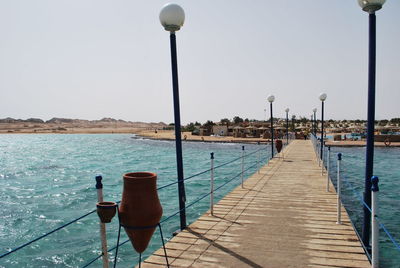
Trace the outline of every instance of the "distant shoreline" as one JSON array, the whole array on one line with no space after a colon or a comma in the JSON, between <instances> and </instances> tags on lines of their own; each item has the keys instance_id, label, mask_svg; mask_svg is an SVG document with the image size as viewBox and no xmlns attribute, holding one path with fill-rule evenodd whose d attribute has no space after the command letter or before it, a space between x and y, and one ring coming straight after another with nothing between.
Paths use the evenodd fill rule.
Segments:
<instances>
[{"instance_id":1,"label":"distant shoreline","mask_svg":"<svg viewBox=\"0 0 400 268\"><path fill-rule=\"evenodd\" d=\"M218 137L216 136L201 136L193 135L189 132L182 132L182 141L205 142L233 143L270 144L270 139L254 138L236 138L229 136ZM141 137L156 140L175 140L174 135L174 131L157 131L157 133L154 131L140 131L142 132L134 133ZM366 141L327 141L325 146L338 147L366 147ZM375 142L375 147L387 147L383 142ZM400 142L393 142L389 147L400 147ZM282 140L285 141L285 139Z\"/></svg>"},{"instance_id":2,"label":"distant shoreline","mask_svg":"<svg viewBox=\"0 0 400 268\"><path fill-rule=\"evenodd\" d=\"M153 124L150 126L145 126L149 123L139 123L144 125L139 125L134 123L116 124L110 126L110 124L104 124L93 126L81 125L55 124L53 125L49 124L32 127L33 126L21 126L20 124L0 124L0 135L3 134L129 134L136 135L139 137L154 140L166 140L171 141L175 140L174 130L154 130L158 128ZM201 136L193 135L189 132L182 132L182 141L220 143L233 143L256 144L270 144L270 139L254 138L237 138L230 136ZM332 141L330 140L326 142L326 146L337 147L366 147L366 141ZM383 142L375 142L375 147L393 147L400 147L400 142L392 142L390 146L386 146Z\"/></svg>"},{"instance_id":3,"label":"distant shoreline","mask_svg":"<svg viewBox=\"0 0 400 268\"><path fill-rule=\"evenodd\" d=\"M135 133L139 131L146 130L162 129L167 125L161 122L157 123L130 122L108 118L104 118L101 120L92 120L94 121L75 119L69 119L55 118L47 122L33 121L38 119L32 119L29 121L10 119L4 119L0 121L0 134L107 134L118 133L122 134L127 133Z\"/></svg>"}]
</instances>

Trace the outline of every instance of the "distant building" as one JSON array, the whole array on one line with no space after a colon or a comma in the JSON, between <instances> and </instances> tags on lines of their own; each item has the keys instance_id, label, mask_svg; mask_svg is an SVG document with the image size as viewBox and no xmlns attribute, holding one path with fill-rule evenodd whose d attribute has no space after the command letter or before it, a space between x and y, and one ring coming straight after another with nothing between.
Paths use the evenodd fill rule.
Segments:
<instances>
[{"instance_id":1,"label":"distant building","mask_svg":"<svg viewBox=\"0 0 400 268\"><path fill-rule=\"evenodd\" d=\"M212 128L212 134L222 136L227 136L228 134L228 127L225 125L214 125Z\"/></svg>"},{"instance_id":2,"label":"distant building","mask_svg":"<svg viewBox=\"0 0 400 268\"><path fill-rule=\"evenodd\" d=\"M210 136L210 134L211 134L209 129L207 128L201 127L199 130L199 135L202 136Z\"/></svg>"}]
</instances>

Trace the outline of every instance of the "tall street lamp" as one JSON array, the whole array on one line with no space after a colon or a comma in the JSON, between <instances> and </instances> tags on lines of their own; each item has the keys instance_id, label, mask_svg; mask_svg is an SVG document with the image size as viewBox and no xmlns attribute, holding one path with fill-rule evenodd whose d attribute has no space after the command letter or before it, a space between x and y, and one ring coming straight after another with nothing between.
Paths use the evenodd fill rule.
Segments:
<instances>
[{"instance_id":1,"label":"tall street lamp","mask_svg":"<svg viewBox=\"0 0 400 268\"><path fill-rule=\"evenodd\" d=\"M286 143L288 146L288 116L289 108L287 108L285 109L286 115L286 136L287 142Z\"/></svg>"},{"instance_id":2,"label":"tall street lamp","mask_svg":"<svg viewBox=\"0 0 400 268\"><path fill-rule=\"evenodd\" d=\"M374 132L375 110L375 95L376 61L376 20L375 11L381 9L386 0L358 0L359 5L361 6L362 10L369 13L369 55L368 78L368 105L367 128L366 162L365 179L364 201L370 208L371 204L371 178L373 175L374 142ZM365 246L369 246L370 234L370 227L371 215L369 210L364 206L363 208L364 212L362 236L363 242Z\"/></svg>"},{"instance_id":3,"label":"tall street lamp","mask_svg":"<svg viewBox=\"0 0 400 268\"><path fill-rule=\"evenodd\" d=\"M273 114L272 103L273 103L275 99L274 95L269 95L267 98L268 102L270 102L270 116L271 116L270 120L271 138L271 158L275 157L274 156L274 141L273 124Z\"/></svg>"},{"instance_id":4,"label":"tall street lamp","mask_svg":"<svg viewBox=\"0 0 400 268\"><path fill-rule=\"evenodd\" d=\"M165 30L170 32L171 63L172 69L173 98L174 102L174 111L176 152L178 183L179 204L180 214L180 226L181 230L186 229L186 220L185 205L186 199L184 183L182 152L181 129L180 115L179 96L178 76L177 61L176 39L175 32L179 30L183 25L185 18L184 10L178 4L165 4L161 10L159 17L161 23Z\"/></svg>"},{"instance_id":5,"label":"tall street lamp","mask_svg":"<svg viewBox=\"0 0 400 268\"><path fill-rule=\"evenodd\" d=\"M320 100L322 104L321 117L321 144L320 157L322 161L323 159L323 155L324 137L324 102L326 99L327 98L327 94L325 93L321 93L319 97Z\"/></svg>"},{"instance_id":6,"label":"tall street lamp","mask_svg":"<svg viewBox=\"0 0 400 268\"><path fill-rule=\"evenodd\" d=\"M314 115L313 128L314 136L316 136L317 126L316 116L317 108L314 108L313 111Z\"/></svg>"}]
</instances>

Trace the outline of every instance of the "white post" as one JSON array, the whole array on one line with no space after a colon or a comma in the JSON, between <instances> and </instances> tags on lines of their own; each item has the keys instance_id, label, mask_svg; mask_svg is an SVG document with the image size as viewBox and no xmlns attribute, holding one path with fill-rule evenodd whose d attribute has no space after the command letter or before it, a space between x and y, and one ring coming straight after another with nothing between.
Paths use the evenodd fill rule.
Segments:
<instances>
[{"instance_id":1,"label":"white post","mask_svg":"<svg viewBox=\"0 0 400 268\"><path fill-rule=\"evenodd\" d=\"M242 159L241 164L242 171L241 174L241 187L244 188L243 183L244 177L243 179L244 173L244 146L242 146L242 156L241 161Z\"/></svg>"},{"instance_id":2,"label":"white post","mask_svg":"<svg viewBox=\"0 0 400 268\"><path fill-rule=\"evenodd\" d=\"M342 224L341 219L341 196L340 171L340 166L342 158L342 154L340 153L338 153L337 170L337 222L335 223L340 224Z\"/></svg>"},{"instance_id":3,"label":"white post","mask_svg":"<svg viewBox=\"0 0 400 268\"><path fill-rule=\"evenodd\" d=\"M102 247L102 254L103 268L107 268L109 267L108 256L107 246L106 231L106 227L104 222L103 224L100 220L100 232ZM103 186L101 182L102 178L102 176L96 176L96 186L97 192L98 202L103 202L103 192L102 190Z\"/></svg>"},{"instance_id":4,"label":"white post","mask_svg":"<svg viewBox=\"0 0 400 268\"><path fill-rule=\"evenodd\" d=\"M327 186L326 191L329 192L330 188L329 190L330 186L330 180L329 182L330 178L329 176L330 168L330 146L328 146L327 161Z\"/></svg>"},{"instance_id":5,"label":"white post","mask_svg":"<svg viewBox=\"0 0 400 268\"><path fill-rule=\"evenodd\" d=\"M318 149L318 153L319 167L321 167L321 150L320 152L321 145L319 145Z\"/></svg>"},{"instance_id":6,"label":"white post","mask_svg":"<svg viewBox=\"0 0 400 268\"><path fill-rule=\"evenodd\" d=\"M378 212L379 214L378 199L379 189L378 184L379 180L378 177L374 176L371 179L372 185L371 189L372 193L371 207L372 211L372 218L371 216L372 222L372 258L371 265L372 263L372 268L379 268L379 223L377 222Z\"/></svg>"},{"instance_id":7,"label":"white post","mask_svg":"<svg viewBox=\"0 0 400 268\"><path fill-rule=\"evenodd\" d=\"M211 156L211 169L210 186L210 207L211 215L213 215L214 196L214 154L212 151Z\"/></svg>"}]
</instances>

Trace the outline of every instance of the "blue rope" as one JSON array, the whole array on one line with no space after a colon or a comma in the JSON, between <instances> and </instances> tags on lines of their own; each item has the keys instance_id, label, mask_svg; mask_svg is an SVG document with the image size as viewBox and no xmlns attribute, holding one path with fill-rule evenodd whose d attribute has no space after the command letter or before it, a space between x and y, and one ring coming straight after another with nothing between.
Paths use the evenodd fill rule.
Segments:
<instances>
[{"instance_id":1,"label":"blue rope","mask_svg":"<svg viewBox=\"0 0 400 268\"><path fill-rule=\"evenodd\" d=\"M379 225L384 231L387 235L398 251L400 251L400 247L399 243L397 243L395 239L390 233L382 222L381 222L379 217L376 217L377 221L378 221ZM343 177L343 181L346 183L356 196L358 196L358 197L360 201L363 205L365 207L372 213L372 209L366 204L362 196L358 193L353 185Z\"/></svg>"},{"instance_id":2,"label":"blue rope","mask_svg":"<svg viewBox=\"0 0 400 268\"><path fill-rule=\"evenodd\" d=\"M353 185L348 181L346 180L344 176L342 176L343 180L353 192L358 198L363 206L365 206L372 214L372 211L370 207L365 202L363 198L357 191Z\"/></svg>"},{"instance_id":3,"label":"blue rope","mask_svg":"<svg viewBox=\"0 0 400 268\"><path fill-rule=\"evenodd\" d=\"M158 189L157 187L157 190L161 190L162 189L170 186L178 183L178 181L174 182L173 182L169 184L162 186L161 185Z\"/></svg>"},{"instance_id":4,"label":"blue rope","mask_svg":"<svg viewBox=\"0 0 400 268\"><path fill-rule=\"evenodd\" d=\"M120 218L120 214L119 205L117 208L118 218L119 224L118 233L117 240L116 251L114 261L114 265L113 267L115 268L116 266L118 253L119 245L120 237L121 229Z\"/></svg>"},{"instance_id":5,"label":"blue rope","mask_svg":"<svg viewBox=\"0 0 400 268\"><path fill-rule=\"evenodd\" d=\"M198 202L206 197L212 193L209 192L204 195L183 208L184 209L179 210L175 213L169 216L161 221L160 220L160 224L165 222L179 214L180 212ZM214 192L218 190L241 175L241 172L239 173L231 179L220 186L214 190ZM258 164L254 164L256 165L251 166L245 170L244 171L244 172L252 168Z\"/></svg>"},{"instance_id":6,"label":"blue rope","mask_svg":"<svg viewBox=\"0 0 400 268\"><path fill-rule=\"evenodd\" d=\"M234 162L242 158L241 156L239 157L238 157L226 163L219 165L213 168L215 169L225 166Z\"/></svg>"},{"instance_id":7,"label":"blue rope","mask_svg":"<svg viewBox=\"0 0 400 268\"><path fill-rule=\"evenodd\" d=\"M45 237L70 225L71 224L76 222L83 218L84 218L97 211L95 209L67 223L32 240L13 249L0 255L0 259L25 247ZM188 180L192 178L196 177L211 171L211 169L203 171L188 177L183 180ZM225 166L234 162L242 158L242 156L234 159L228 162L215 167L213 168L216 169ZM198 199L187 206L185 208L189 207L203 199L211 193L207 193L207 194ZM231 181L241 175L240 173L234 177L227 182L215 189L215 191L219 190L220 188L224 186ZM179 182L174 182L160 187L156 190L160 190L162 189L178 183ZM168 220L176 215L182 211L180 209L179 211L168 217L161 222L163 222ZM261 148L243 156L246 157L256 153L257 152L265 148ZM101 257L101 255L96 258L83 267L86 267ZM258 164L256 164L244 170L246 171ZM121 244L121 245L127 242L128 240ZM117 244L116 249L119 245ZM120 203L121 201L116 202Z\"/></svg>"},{"instance_id":8,"label":"blue rope","mask_svg":"<svg viewBox=\"0 0 400 268\"><path fill-rule=\"evenodd\" d=\"M218 190L233 180L238 177L243 173L241 172L239 173L231 179L218 187L213 191L216 191ZM251 166L248 168L243 171L245 172L257 165L256 163L255 165Z\"/></svg>"},{"instance_id":9,"label":"blue rope","mask_svg":"<svg viewBox=\"0 0 400 268\"><path fill-rule=\"evenodd\" d=\"M184 179L184 181L191 179L198 176L202 175L211 171L211 168L206 170L190 176ZM232 163L242 158L243 157L238 157L228 162L215 167L213 168L216 169ZM157 190L161 190L162 189L178 183L177 181L166 185L162 186L158 188L157 189ZM246 157L255 153L265 148L261 148L257 150L244 156L245 157Z\"/></svg>"},{"instance_id":10,"label":"blue rope","mask_svg":"<svg viewBox=\"0 0 400 268\"><path fill-rule=\"evenodd\" d=\"M383 223L381 223L378 217L376 217L380 226L388 236L389 238L395 246L398 251L400 251L400 246L396 241L394 238L386 228Z\"/></svg>"},{"instance_id":11,"label":"blue rope","mask_svg":"<svg viewBox=\"0 0 400 268\"><path fill-rule=\"evenodd\" d=\"M211 167L210 169L208 169L204 171L198 173L190 176L184 179L184 181L191 179L198 176L202 175L211 171Z\"/></svg>"},{"instance_id":12,"label":"blue rope","mask_svg":"<svg viewBox=\"0 0 400 268\"><path fill-rule=\"evenodd\" d=\"M266 148L262 148L258 149L250 153L249 153L246 155L244 156L249 156L254 154L258 152L259 151L263 150Z\"/></svg>"},{"instance_id":13,"label":"blue rope","mask_svg":"<svg viewBox=\"0 0 400 268\"><path fill-rule=\"evenodd\" d=\"M8 252L4 253L0 256L0 259L6 256L23 248L55 232L61 229L66 227L71 224L76 222L81 219L97 211L95 209L78 218L75 219L59 227L40 236L24 244L13 249Z\"/></svg>"},{"instance_id":14,"label":"blue rope","mask_svg":"<svg viewBox=\"0 0 400 268\"><path fill-rule=\"evenodd\" d=\"M100 255L96 257L89 262L83 266L82 267L82 268L86 268L87 267L93 263L97 260L101 258L103 255L104 254L100 254ZM108 252L110 252L114 250L119 246L121 246L125 244L129 241L130 241L128 238L127 240L115 246L108 250Z\"/></svg>"}]
</instances>

